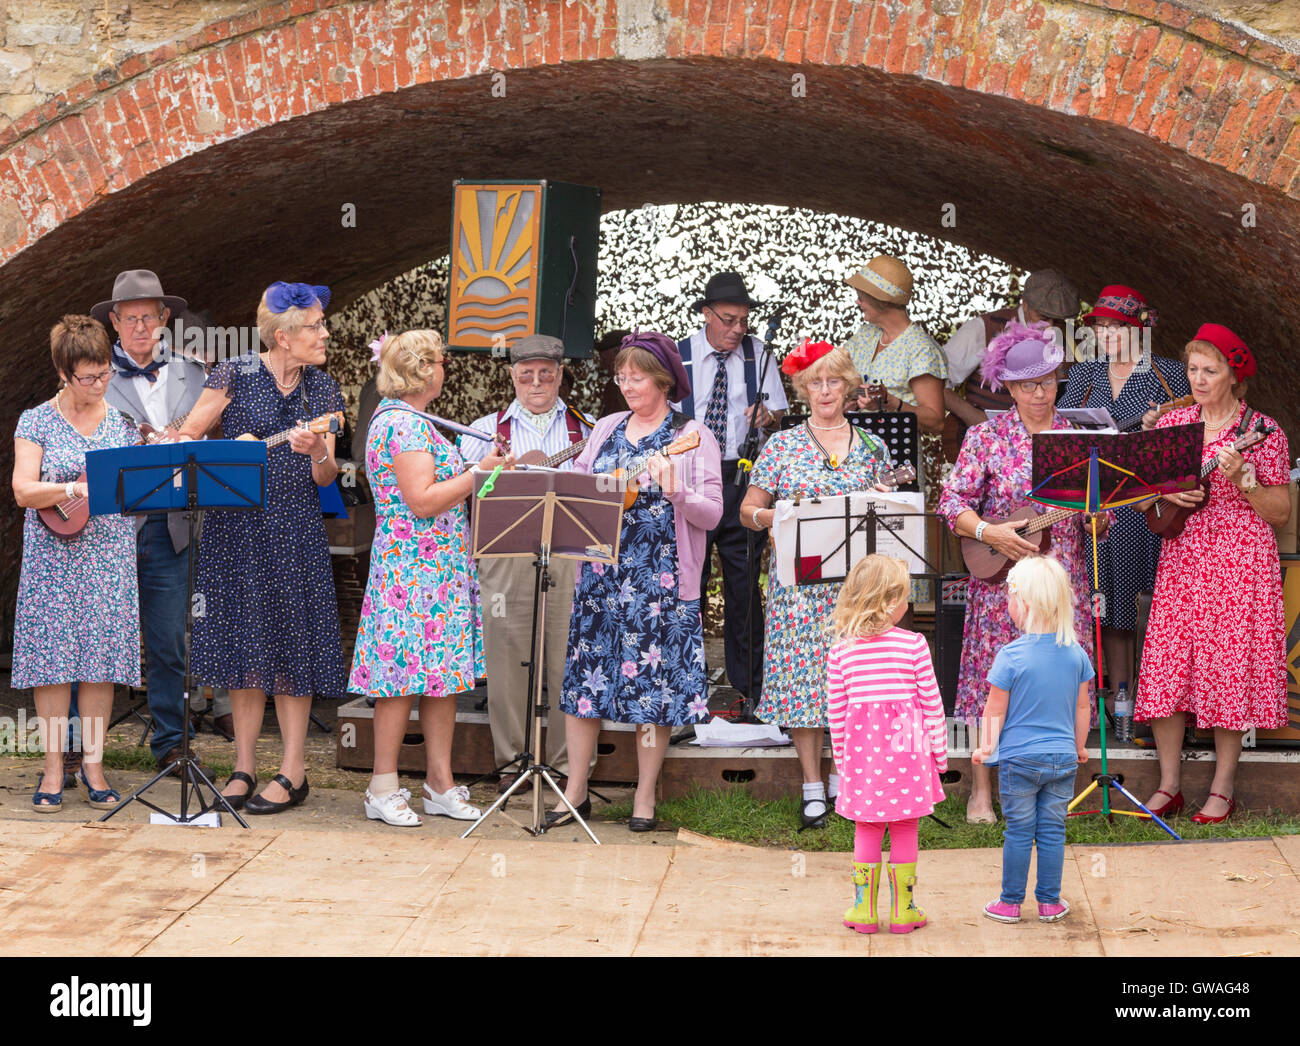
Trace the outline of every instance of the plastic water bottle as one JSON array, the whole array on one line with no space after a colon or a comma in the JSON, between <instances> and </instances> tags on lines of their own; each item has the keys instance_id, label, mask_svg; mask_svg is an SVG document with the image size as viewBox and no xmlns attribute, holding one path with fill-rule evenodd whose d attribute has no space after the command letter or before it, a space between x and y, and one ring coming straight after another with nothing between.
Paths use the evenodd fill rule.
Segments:
<instances>
[{"instance_id":1,"label":"plastic water bottle","mask_svg":"<svg viewBox=\"0 0 1300 1046\"><path fill-rule=\"evenodd\" d=\"M1116 740L1121 743L1130 743L1133 738L1133 716L1134 706L1132 698L1128 695L1127 682L1120 682L1117 692L1114 706L1115 714L1115 730Z\"/></svg>"}]
</instances>

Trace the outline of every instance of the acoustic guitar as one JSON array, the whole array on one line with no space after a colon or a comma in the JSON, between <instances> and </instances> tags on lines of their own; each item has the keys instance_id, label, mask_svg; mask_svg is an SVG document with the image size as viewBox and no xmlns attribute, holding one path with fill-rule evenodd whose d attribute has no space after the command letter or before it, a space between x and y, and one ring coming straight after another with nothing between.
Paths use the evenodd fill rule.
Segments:
<instances>
[{"instance_id":1,"label":"acoustic guitar","mask_svg":"<svg viewBox=\"0 0 1300 1046\"><path fill-rule=\"evenodd\" d=\"M1180 536L1189 517L1205 506L1209 499L1212 473L1217 466L1217 452L1203 464L1199 477L1199 485L1205 496L1200 502L1191 506L1176 506L1159 498L1144 511L1148 526L1152 532L1168 540L1172 540ZM1260 442L1275 430L1261 419L1256 421L1251 429L1232 444L1232 449L1240 451Z\"/></svg>"}]
</instances>

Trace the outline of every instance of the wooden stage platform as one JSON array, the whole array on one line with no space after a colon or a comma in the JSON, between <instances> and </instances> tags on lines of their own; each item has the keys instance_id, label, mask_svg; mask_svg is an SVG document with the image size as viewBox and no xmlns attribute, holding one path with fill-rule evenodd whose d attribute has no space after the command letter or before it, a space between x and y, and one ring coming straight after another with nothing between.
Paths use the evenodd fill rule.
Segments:
<instances>
[{"instance_id":1,"label":"wooden stage platform","mask_svg":"<svg viewBox=\"0 0 1300 1046\"><path fill-rule=\"evenodd\" d=\"M453 826L367 835L296 828L251 830L7 820L0 824L0 954L15 956L482 955L869 955L1194 956L1300 955L1300 838L1067 848L1063 893L1074 912L1062 923L1002 925L981 917L980 907L997 893L1002 856L997 849L922 852L917 896L931 924L909 935L858 935L839 925L852 894L848 855L757 849L681 833L656 845L618 845L625 829L597 826L612 844L598 847L556 839L461 839L440 834Z\"/></svg>"},{"instance_id":2,"label":"wooden stage platform","mask_svg":"<svg viewBox=\"0 0 1300 1046\"><path fill-rule=\"evenodd\" d=\"M793 746L770 748L706 748L686 742L671 745L661 774L659 798L681 797L697 786L708 789L742 786L764 800L797 794L802 778ZM1293 743L1272 743L1244 751L1239 764L1235 796L1244 808L1300 813L1300 747ZM455 774L475 776L491 772L495 766L487 712L474 709L483 688L460 695L452 759ZM339 707L335 755L338 767L368 772L373 765L373 711L359 698ZM633 726L606 722L599 737L597 765L592 780L617 783L635 783L637 735ZM1112 746L1108 750L1109 771L1124 778L1124 785L1144 800L1160 785L1155 747ZM1190 796L1208 793L1216 758L1209 742L1184 749L1183 790ZM970 742L963 727L952 732L949 748L949 767L961 776L945 789L950 796L970 794ZM426 763L416 710L412 711L411 728L399 756L399 770L422 773ZM1101 767L1095 731L1090 748L1093 758L1079 773L1080 789ZM828 746L823 761L824 775L834 772ZM713 712L724 710L729 701L714 699Z\"/></svg>"}]
</instances>

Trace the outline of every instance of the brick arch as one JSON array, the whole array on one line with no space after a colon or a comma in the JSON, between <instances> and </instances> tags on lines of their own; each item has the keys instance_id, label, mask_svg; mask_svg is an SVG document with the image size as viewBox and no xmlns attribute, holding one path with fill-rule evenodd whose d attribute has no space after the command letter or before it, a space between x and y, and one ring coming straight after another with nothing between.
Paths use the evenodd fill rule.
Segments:
<instances>
[{"instance_id":1,"label":"brick arch","mask_svg":"<svg viewBox=\"0 0 1300 1046\"><path fill-rule=\"evenodd\" d=\"M514 3L293 0L263 7L102 71L0 132L0 318L10 346L40 346L51 318L100 299L117 269L148 265L223 323L246 322L258 290L275 277L328 280L342 303L446 248L448 187L454 176L545 176L602 185L607 207L712 199L794 204L884 220L989 251L1026 266L1058 264L1087 289L1116 279L1141 285L1172 321L1160 348L1171 353L1204 309L1280 351L1300 316L1288 280L1300 242L1300 139L1294 54L1175 4L1145 0L751 0L524 0ZM0 400L5 415L35 399L45 380L9 351L0 356ZM1279 360L1263 362L1270 405L1288 417L1299 384ZM340 208L357 205L357 228L342 228Z\"/></svg>"}]
</instances>

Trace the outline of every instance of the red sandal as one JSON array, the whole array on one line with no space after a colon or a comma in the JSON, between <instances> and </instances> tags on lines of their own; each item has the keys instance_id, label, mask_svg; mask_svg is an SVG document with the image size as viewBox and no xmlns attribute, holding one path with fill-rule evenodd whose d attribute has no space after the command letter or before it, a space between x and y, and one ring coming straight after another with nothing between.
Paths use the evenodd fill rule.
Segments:
<instances>
[{"instance_id":1,"label":"red sandal","mask_svg":"<svg viewBox=\"0 0 1300 1046\"><path fill-rule=\"evenodd\" d=\"M1155 794L1167 796L1169 801L1159 808L1147 806L1150 813L1163 819L1181 813L1185 805L1181 790L1175 795L1171 795L1166 791L1158 789Z\"/></svg>"},{"instance_id":2,"label":"red sandal","mask_svg":"<svg viewBox=\"0 0 1300 1046\"><path fill-rule=\"evenodd\" d=\"M1231 817L1236 808L1235 799L1211 791L1210 796L1220 798L1228 804L1228 809L1226 813L1220 816L1212 816L1199 812L1190 818L1196 824L1216 824L1224 821Z\"/></svg>"}]
</instances>

